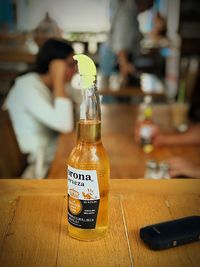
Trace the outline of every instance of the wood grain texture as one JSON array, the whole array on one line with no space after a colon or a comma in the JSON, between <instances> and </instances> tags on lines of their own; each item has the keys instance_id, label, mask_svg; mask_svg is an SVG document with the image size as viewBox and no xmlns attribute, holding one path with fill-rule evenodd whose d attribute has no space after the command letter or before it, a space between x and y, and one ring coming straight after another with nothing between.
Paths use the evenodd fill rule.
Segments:
<instances>
[{"instance_id":1,"label":"wood grain texture","mask_svg":"<svg viewBox=\"0 0 200 267\"><path fill-rule=\"evenodd\" d=\"M120 194L124 195L136 193L141 193L161 195L165 194L169 195L173 195L200 194L200 179L163 179L158 180L144 179L123 179L123 181L120 179L112 179L110 185L110 189L112 193L117 195ZM34 179L30 180L22 179L0 179L0 195L1 199L10 200L20 195L22 196L27 195L44 195L65 196L67 192L67 179L57 179L56 181L53 179L48 179L38 180Z\"/></svg>"},{"instance_id":2,"label":"wood grain texture","mask_svg":"<svg viewBox=\"0 0 200 267\"><path fill-rule=\"evenodd\" d=\"M53 196L50 198L47 196L21 196L16 207L15 214L3 243L0 256L0 260L1 266L14 266L18 267L37 266L55 266L57 254L57 250L60 232L60 224L63 204L64 198L62 197Z\"/></svg>"},{"instance_id":3,"label":"wood grain texture","mask_svg":"<svg viewBox=\"0 0 200 267\"><path fill-rule=\"evenodd\" d=\"M135 194L134 196L126 197L123 202L124 209L129 231L129 237L131 245L131 250L133 251L133 255L138 255L134 259L135 266L160 266L164 267L171 266L185 267L190 266L198 266L200 259L200 253L199 255L200 246L199 242L163 251L152 251L143 243L139 237L139 229L147 225L192 215L200 214L198 196L190 195L175 197L177 196L159 196L152 194ZM175 205L172 206L171 199L175 200ZM139 248L139 256L138 254L138 247Z\"/></svg>"},{"instance_id":4,"label":"wood grain texture","mask_svg":"<svg viewBox=\"0 0 200 267\"><path fill-rule=\"evenodd\" d=\"M15 214L16 205L17 201L16 199L6 198L1 198L0 205L0 213L2 217L2 218L0 221L0 238L1 236L0 243L0 252L3 245L5 239L8 233L9 227L12 222L13 219Z\"/></svg>"},{"instance_id":5,"label":"wood grain texture","mask_svg":"<svg viewBox=\"0 0 200 267\"><path fill-rule=\"evenodd\" d=\"M82 266L84 263L84 266L98 266L96 267L106 266L110 267L111 266L131 266L131 261L132 259L128 249L128 244L123 220L123 216L122 211L120 207L120 201L119 197L110 197L110 226L107 235L103 238L95 241L89 242L80 241L73 239L68 236L67 229L67 225L66 220L67 216L66 208L64 211L61 226L61 233L58 254L58 259L57 266L62 267L67 266L71 267L76 266Z\"/></svg>"},{"instance_id":6,"label":"wood grain texture","mask_svg":"<svg viewBox=\"0 0 200 267\"><path fill-rule=\"evenodd\" d=\"M200 215L200 179L186 179L160 180L156 181L152 180L136 179L112 179L110 189L110 220L109 231L105 237L96 241L90 242L78 241L68 236L67 229L67 224L66 201L65 196L67 191L66 180L49 180L24 180L8 179L0 181L0 266L4 267L8 267L12 266L17 267L30 266L39 267L54 266L58 267L69 266L114 266L157 267L185 266L198 267L200 260L200 242L198 242L167 250L161 251L152 251L139 239L139 229L146 225L195 214Z\"/></svg>"}]
</instances>

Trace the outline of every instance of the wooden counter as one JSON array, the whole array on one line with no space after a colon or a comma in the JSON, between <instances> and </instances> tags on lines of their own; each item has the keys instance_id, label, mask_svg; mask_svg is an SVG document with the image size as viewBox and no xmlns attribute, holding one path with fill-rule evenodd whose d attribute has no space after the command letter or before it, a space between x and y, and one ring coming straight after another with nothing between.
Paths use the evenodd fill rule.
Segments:
<instances>
[{"instance_id":1,"label":"wooden counter","mask_svg":"<svg viewBox=\"0 0 200 267\"><path fill-rule=\"evenodd\" d=\"M132 105L113 104L111 105L102 105L102 141L106 149L109 156L111 169L111 178L139 178L144 177L145 167L146 161L149 159L153 159L159 161L165 160L173 156L185 156L195 161L200 159L200 145L195 145L164 147L155 148L150 154L145 154L142 149L134 140L134 128L138 112L138 106ZM76 133L75 132L68 134L62 134L59 139L56 155L49 172L48 178L52 178L54 179L66 177L66 173L67 159L69 155L76 143ZM156 113L161 117L156 120L161 122L163 127L167 129L169 121L167 118L165 108Z\"/></svg>"},{"instance_id":2,"label":"wooden counter","mask_svg":"<svg viewBox=\"0 0 200 267\"><path fill-rule=\"evenodd\" d=\"M200 179L189 179L157 180L159 181L139 179L135 180L125 179L112 179L110 187L110 223L109 230L106 236L99 240L91 242L78 241L69 237L67 231L66 201L65 196L67 191L66 184L66 180L11 180L0 180L0 266L5 267L35 267L94 266L99 267L120 266L124 267L129 266L170 267L174 266L179 267L198 267L200 260L200 241L175 248L161 251L152 251L139 239L139 229L146 225L168 220L196 214L200 216Z\"/></svg>"}]
</instances>

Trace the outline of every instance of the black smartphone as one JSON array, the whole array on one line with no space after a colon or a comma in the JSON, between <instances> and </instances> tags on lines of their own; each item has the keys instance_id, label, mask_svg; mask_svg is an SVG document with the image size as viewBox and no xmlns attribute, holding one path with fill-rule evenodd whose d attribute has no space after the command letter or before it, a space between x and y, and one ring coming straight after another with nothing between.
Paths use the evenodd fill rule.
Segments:
<instances>
[{"instance_id":1,"label":"black smartphone","mask_svg":"<svg viewBox=\"0 0 200 267\"><path fill-rule=\"evenodd\" d=\"M140 229L140 237L151 249L156 250L160 250L169 248L200 240L200 216L189 216L191 217L186 217L170 221L168 221L152 225L147 226Z\"/></svg>"}]
</instances>

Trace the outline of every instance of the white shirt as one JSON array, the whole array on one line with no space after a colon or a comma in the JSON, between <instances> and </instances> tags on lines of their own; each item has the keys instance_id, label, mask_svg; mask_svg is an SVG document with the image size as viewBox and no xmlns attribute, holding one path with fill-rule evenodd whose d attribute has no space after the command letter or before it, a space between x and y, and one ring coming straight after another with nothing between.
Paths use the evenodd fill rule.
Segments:
<instances>
[{"instance_id":1,"label":"white shirt","mask_svg":"<svg viewBox=\"0 0 200 267\"><path fill-rule=\"evenodd\" d=\"M57 137L56 131L66 133L72 131L73 127L73 109L71 100L67 98L58 97L54 99L50 91L41 80L38 74L34 73L28 73L16 79L16 81L9 94L5 102L5 108L8 109L19 144L21 151L25 153L29 153L33 155L37 155L37 151L42 147L46 148L48 157L52 159L53 155L49 155L49 151L55 150L55 144Z\"/></svg>"}]
</instances>

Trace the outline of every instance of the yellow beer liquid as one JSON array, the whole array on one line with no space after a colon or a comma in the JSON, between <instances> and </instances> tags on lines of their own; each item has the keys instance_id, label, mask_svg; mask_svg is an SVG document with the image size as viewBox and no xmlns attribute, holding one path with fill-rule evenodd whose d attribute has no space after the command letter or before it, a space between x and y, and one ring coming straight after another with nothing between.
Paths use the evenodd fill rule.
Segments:
<instances>
[{"instance_id":1,"label":"yellow beer liquid","mask_svg":"<svg viewBox=\"0 0 200 267\"><path fill-rule=\"evenodd\" d=\"M77 144L75 148L72 151L67 164L76 169L89 170L96 170L98 179L98 183L100 196L100 200L97 218L96 225L95 229L84 229L76 227L72 225L68 222L68 229L69 235L76 239L83 240L93 240L99 238L105 234L107 230L108 226L108 203L109 181L110 171L108 158L105 150L101 142L101 122L97 120L80 120L77 125L78 129Z\"/></svg>"}]
</instances>

